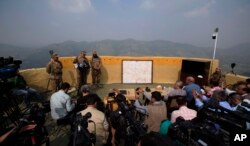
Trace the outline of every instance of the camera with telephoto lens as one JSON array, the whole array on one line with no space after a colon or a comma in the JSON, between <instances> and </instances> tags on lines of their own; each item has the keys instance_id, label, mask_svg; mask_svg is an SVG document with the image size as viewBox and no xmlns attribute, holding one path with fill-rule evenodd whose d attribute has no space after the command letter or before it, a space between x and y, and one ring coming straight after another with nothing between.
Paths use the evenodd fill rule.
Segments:
<instances>
[{"instance_id":1,"label":"camera with telephoto lens","mask_svg":"<svg viewBox=\"0 0 250 146\"><path fill-rule=\"evenodd\" d=\"M72 130L72 136L70 140L72 140L72 145L75 146L92 146L93 143L94 145L96 141L96 137L95 134L89 132L87 128L88 128L88 119L92 116L90 112L89 112L82 116L81 113L77 114L75 118Z\"/></svg>"},{"instance_id":2,"label":"camera with telephoto lens","mask_svg":"<svg viewBox=\"0 0 250 146\"><path fill-rule=\"evenodd\" d=\"M20 64L22 64L22 61L20 60L14 60L13 57L3 58L5 57L0 57L0 96L2 96L10 91L13 87L14 86L13 83L9 82L8 83L8 78L9 79L16 76L19 68L20 68Z\"/></svg>"},{"instance_id":3,"label":"camera with telephoto lens","mask_svg":"<svg viewBox=\"0 0 250 146\"><path fill-rule=\"evenodd\" d=\"M143 122L137 120L134 115L135 111L135 107L131 105L126 104L124 101L120 100L116 100L116 101L118 105L118 110L114 111L112 115L111 119L115 124L117 129L116 130L121 132L123 137L125 140L125 145L134 145L138 143L141 137L145 135L146 133L146 127Z\"/></svg>"},{"instance_id":4,"label":"camera with telephoto lens","mask_svg":"<svg viewBox=\"0 0 250 146\"><path fill-rule=\"evenodd\" d=\"M190 146L188 145L196 146L205 145L209 146L220 145L222 146L225 145L222 132L220 131L220 127L215 123L212 122L208 120L200 122L201 121L197 121L197 119L186 121L181 117L176 118L176 122L172 124L169 128L168 135L172 140L176 141L180 144Z\"/></svg>"},{"instance_id":5,"label":"camera with telephoto lens","mask_svg":"<svg viewBox=\"0 0 250 146\"><path fill-rule=\"evenodd\" d=\"M209 101L203 108L199 110L197 114L197 118L196 118L190 122L192 126L188 126L188 124L181 122L174 123L171 127L169 131L170 135L174 135L177 140L182 141L186 144L195 145L195 144L189 142L199 142L200 144L205 142L206 145L231 145L234 141L234 137L236 133L248 133L247 125L250 121L249 111L246 110L247 105L243 104L239 105L236 111L232 111L221 107L218 103ZM191 134L184 130L187 125L191 132ZM175 131L171 133L170 131ZM177 126L173 125L177 124ZM180 133L182 134L175 134Z\"/></svg>"},{"instance_id":6,"label":"camera with telephoto lens","mask_svg":"<svg viewBox=\"0 0 250 146\"><path fill-rule=\"evenodd\" d=\"M10 78L16 75L17 70L19 69L21 64L22 64L22 61L20 60L14 60L14 58L13 57L3 58L5 57L0 57L0 79L4 79L2 80Z\"/></svg>"}]
</instances>

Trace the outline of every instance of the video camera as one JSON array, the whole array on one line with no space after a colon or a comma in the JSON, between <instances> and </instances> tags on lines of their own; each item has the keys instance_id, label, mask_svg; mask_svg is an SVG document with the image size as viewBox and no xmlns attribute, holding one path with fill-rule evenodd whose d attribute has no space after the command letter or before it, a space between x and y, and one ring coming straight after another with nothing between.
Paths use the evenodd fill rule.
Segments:
<instances>
[{"instance_id":1,"label":"video camera","mask_svg":"<svg viewBox=\"0 0 250 146\"><path fill-rule=\"evenodd\" d=\"M244 107L248 107L244 103L239 106L236 111L232 111L224 108L215 103L210 102L200 110L198 112L196 118L191 121L186 121L182 119L177 119L175 123L170 126L168 135L174 140L178 140L185 145L224 145L228 145L232 144L233 137L237 133L250 133L246 129L247 124L245 123L250 122L249 110L248 112Z\"/></svg>"},{"instance_id":2,"label":"video camera","mask_svg":"<svg viewBox=\"0 0 250 146\"><path fill-rule=\"evenodd\" d=\"M198 114L199 119L207 119L215 122L221 125L223 129L230 132L231 131L241 131L246 129L246 122L250 122L250 118L249 111L248 111L243 108L244 106L241 105L240 107L239 105L236 111L232 111L224 108L220 106L214 107L206 107L199 111Z\"/></svg>"},{"instance_id":3,"label":"video camera","mask_svg":"<svg viewBox=\"0 0 250 146\"><path fill-rule=\"evenodd\" d=\"M16 76L17 74L18 69L20 68L20 64L22 64L22 61L20 60L14 60L13 57L3 58L5 57L0 57L0 96L6 96L6 98L9 102L9 97L7 97L7 94L9 94L9 92L13 87L13 83L8 82L8 79ZM3 103L3 98L0 103L0 104L4 104L2 105L7 106Z\"/></svg>"},{"instance_id":4,"label":"video camera","mask_svg":"<svg viewBox=\"0 0 250 146\"><path fill-rule=\"evenodd\" d=\"M89 111L88 114L87 112L85 116L80 115L82 114L81 113L77 114L76 117L75 122L76 126L80 126L81 129L79 129L80 131L83 127L84 128L86 129L88 126L88 119L91 118L92 115Z\"/></svg>"},{"instance_id":5,"label":"video camera","mask_svg":"<svg viewBox=\"0 0 250 146\"><path fill-rule=\"evenodd\" d=\"M92 144L95 144L96 140L96 136L92 133L89 132L87 128L88 128L88 123L89 123L88 119L92 116L90 112L89 112L84 115L86 116L82 116L81 113L77 114L74 121L72 132L73 132L73 136L71 140L73 141L73 146L82 146L80 145L88 146L92 146Z\"/></svg>"},{"instance_id":6,"label":"video camera","mask_svg":"<svg viewBox=\"0 0 250 146\"><path fill-rule=\"evenodd\" d=\"M118 105L118 110L114 111L112 115L111 120L114 121L117 130L122 132L125 139L125 144L128 145L134 145L138 143L141 137L145 135L146 133L146 128L144 124L136 119L135 116L135 108L133 105L129 105L124 102L126 101L120 100L116 100L116 101Z\"/></svg>"},{"instance_id":7,"label":"video camera","mask_svg":"<svg viewBox=\"0 0 250 146\"><path fill-rule=\"evenodd\" d=\"M241 105L242 106L247 108L250 109L250 104L246 102L242 102ZM249 112L250 112L250 111L249 110Z\"/></svg>"},{"instance_id":8,"label":"video camera","mask_svg":"<svg viewBox=\"0 0 250 146\"><path fill-rule=\"evenodd\" d=\"M20 60L14 60L14 58L13 57L3 58L5 57L0 57L0 79L4 80L11 77L15 76L17 71L20 67L20 66L22 63L22 61Z\"/></svg>"},{"instance_id":9,"label":"video camera","mask_svg":"<svg viewBox=\"0 0 250 146\"><path fill-rule=\"evenodd\" d=\"M197 119L196 119L189 121L185 121L182 117L178 117L180 118L177 118L175 123L170 126L169 129L168 135L171 139L179 142L183 144L181 145L194 146L206 145L211 146L218 145L222 146L225 145L222 132L220 131L220 127L216 124L208 120L201 122L203 123L197 122Z\"/></svg>"}]
</instances>

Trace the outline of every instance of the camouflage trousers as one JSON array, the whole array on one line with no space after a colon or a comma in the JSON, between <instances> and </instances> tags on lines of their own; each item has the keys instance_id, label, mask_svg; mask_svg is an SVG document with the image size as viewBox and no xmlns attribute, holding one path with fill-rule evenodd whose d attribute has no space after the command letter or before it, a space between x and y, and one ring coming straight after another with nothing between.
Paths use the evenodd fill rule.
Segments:
<instances>
[{"instance_id":1,"label":"camouflage trousers","mask_svg":"<svg viewBox=\"0 0 250 146\"><path fill-rule=\"evenodd\" d=\"M88 70L86 71L81 71L77 69L76 71L77 85L77 87L78 91L81 87L83 85L87 84L87 78L89 71Z\"/></svg>"},{"instance_id":2,"label":"camouflage trousers","mask_svg":"<svg viewBox=\"0 0 250 146\"><path fill-rule=\"evenodd\" d=\"M51 86L53 91L58 91L60 87L60 86L62 83L62 76L57 77L55 80L55 78L51 79L50 78Z\"/></svg>"},{"instance_id":3,"label":"camouflage trousers","mask_svg":"<svg viewBox=\"0 0 250 146\"><path fill-rule=\"evenodd\" d=\"M92 67L92 83L95 84L99 84L100 83L101 71L100 69L93 69Z\"/></svg>"}]
</instances>

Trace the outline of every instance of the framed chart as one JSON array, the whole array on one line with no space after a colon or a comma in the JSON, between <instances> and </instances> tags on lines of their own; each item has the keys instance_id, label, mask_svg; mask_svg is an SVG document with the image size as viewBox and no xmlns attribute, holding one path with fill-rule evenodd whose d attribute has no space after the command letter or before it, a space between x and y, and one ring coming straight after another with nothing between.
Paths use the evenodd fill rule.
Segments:
<instances>
[{"instance_id":1,"label":"framed chart","mask_svg":"<svg viewBox=\"0 0 250 146\"><path fill-rule=\"evenodd\" d=\"M152 83L153 69L153 64L152 60L146 61L127 60L123 60L122 65L122 83Z\"/></svg>"}]
</instances>

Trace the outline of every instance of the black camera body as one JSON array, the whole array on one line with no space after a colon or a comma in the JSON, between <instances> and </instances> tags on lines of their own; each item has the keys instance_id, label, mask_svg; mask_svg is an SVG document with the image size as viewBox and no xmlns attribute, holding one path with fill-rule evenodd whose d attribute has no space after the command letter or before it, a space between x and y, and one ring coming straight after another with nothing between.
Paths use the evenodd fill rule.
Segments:
<instances>
[{"instance_id":1,"label":"black camera body","mask_svg":"<svg viewBox=\"0 0 250 146\"><path fill-rule=\"evenodd\" d=\"M207 120L202 122L202 123L197 122L196 119L195 119L191 121L185 121L184 119L178 118L175 123L170 126L169 129L168 136L173 140L177 140L183 144L186 145L198 146L203 145L213 146L216 145L221 145L223 146L225 142L223 140L223 135L220 131L219 127L214 123L210 121Z\"/></svg>"},{"instance_id":2,"label":"black camera body","mask_svg":"<svg viewBox=\"0 0 250 146\"><path fill-rule=\"evenodd\" d=\"M81 128L85 128L85 130L88 126L88 120L91 116L91 113L88 113L84 116L80 115L82 114L80 113L76 115L75 124L75 126L80 126ZM81 129L78 129L79 132Z\"/></svg>"},{"instance_id":3,"label":"black camera body","mask_svg":"<svg viewBox=\"0 0 250 146\"><path fill-rule=\"evenodd\" d=\"M246 122L250 122L249 112L244 108L249 106L244 103L237 107L237 111L231 111L220 106L215 104L211 104L206 106L199 110L196 118L190 121L186 121L182 119L178 119L175 123L170 126L168 134L173 140L177 140L185 145L206 145L210 146L218 145L222 146L225 145L229 145L233 143L234 137L236 133L243 133L250 132L246 130Z\"/></svg>"},{"instance_id":4,"label":"black camera body","mask_svg":"<svg viewBox=\"0 0 250 146\"><path fill-rule=\"evenodd\" d=\"M119 99L117 102L118 106L118 110L117 110L113 112L112 111L111 122L117 131L119 131L120 138L126 139L125 140L125 145L134 145L138 143L141 137L145 135L146 133L146 128L144 124L136 119L134 116L135 115L134 110L135 112L135 107L127 104L123 101L119 101Z\"/></svg>"},{"instance_id":5,"label":"black camera body","mask_svg":"<svg viewBox=\"0 0 250 146\"><path fill-rule=\"evenodd\" d=\"M22 61L20 60L14 60L13 57L3 58L5 57L0 57L0 96L8 96L8 95L13 87L14 86L13 83L9 82L8 83L8 79L16 76L19 68L20 68L20 64L22 64ZM2 100L0 103L1 104L2 104ZM2 105L6 106L5 104ZM9 100L9 98L6 99Z\"/></svg>"},{"instance_id":6,"label":"black camera body","mask_svg":"<svg viewBox=\"0 0 250 146\"><path fill-rule=\"evenodd\" d=\"M20 67L20 64L22 64L22 61L20 60L14 60L14 58L13 57L3 58L5 57L0 57L0 79L4 80L11 77L15 76L17 71Z\"/></svg>"},{"instance_id":7,"label":"black camera body","mask_svg":"<svg viewBox=\"0 0 250 146\"><path fill-rule=\"evenodd\" d=\"M90 112L89 112L84 115L86 116L82 116L81 113L77 114L75 118L72 131L73 131L72 139L70 139L74 142L72 142L73 146L82 146L80 145L88 146L92 146L92 144L95 144L96 140L96 136L88 131L88 119L92 116Z\"/></svg>"}]
</instances>

